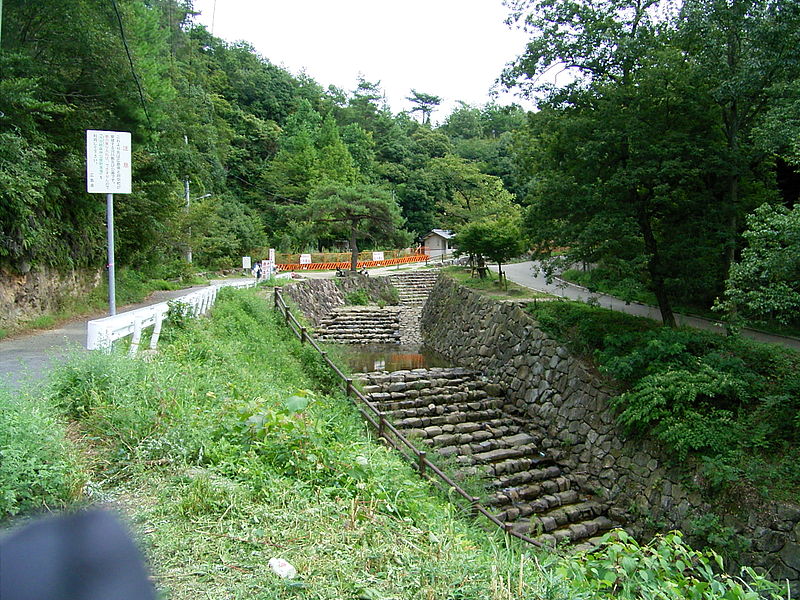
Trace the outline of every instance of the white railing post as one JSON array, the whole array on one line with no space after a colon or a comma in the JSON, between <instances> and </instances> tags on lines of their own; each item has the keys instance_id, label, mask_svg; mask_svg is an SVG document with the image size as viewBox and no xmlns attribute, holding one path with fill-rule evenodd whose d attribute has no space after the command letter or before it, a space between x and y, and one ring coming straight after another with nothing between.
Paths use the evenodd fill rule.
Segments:
<instances>
[{"instance_id":1,"label":"white railing post","mask_svg":"<svg viewBox=\"0 0 800 600\"><path fill-rule=\"evenodd\" d=\"M134 323L134 328L133 335L131 343L129 350L129 355L134 356L137 352L140 344L142 332L142 320L138 318L135 318Z\"/></svg>"},{"instance_id":2,"label":"white railing post","mask_svg":"<svg viewBox=\"0 0 800 600\"><path fill-rule=\"evenodd\" d=\"M156 320L150 342L150 349L155 350L159 339L162 325L164 318L164 314L160 312L156 315Z\"/></svg>"}]
</instances>

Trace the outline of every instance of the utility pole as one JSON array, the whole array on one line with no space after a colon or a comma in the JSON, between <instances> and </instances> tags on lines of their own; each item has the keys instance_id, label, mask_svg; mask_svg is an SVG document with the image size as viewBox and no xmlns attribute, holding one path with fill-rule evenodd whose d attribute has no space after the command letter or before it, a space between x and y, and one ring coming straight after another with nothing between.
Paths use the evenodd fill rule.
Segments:
<instances>
[{"instance_id":1,"label":"utility pole","mask_svg":"<svg viewBox=\"0 0 800 600\"><path fill-rule=\"evenodd\" d=\"M186 211L188 215L190 205L190 184L188 175L188 171L185 180L184 192L185 192ZM187 248L185 256L187 263L192 264L192 251L190 241L187 241ZM185 144L188 151L188 136L184 135ZM189 229L188 233L191 238L191 229Z\"/></svg>"}]
</instances>

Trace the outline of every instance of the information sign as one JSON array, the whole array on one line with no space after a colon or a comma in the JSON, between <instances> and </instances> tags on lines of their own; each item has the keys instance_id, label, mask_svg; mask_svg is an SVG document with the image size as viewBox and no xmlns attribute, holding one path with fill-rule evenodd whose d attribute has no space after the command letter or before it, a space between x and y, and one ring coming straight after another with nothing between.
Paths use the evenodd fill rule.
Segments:
<instances>
[{"instance_id":1,"label":"information sign","mask_svg":"<svg viewBox=\"0 0 800 600\"><path fill-rule=\"evenodd\" d=\"M131 134L127 132L92 130L86 130L87 172L87 193L122 194L130 194L132 190L131 145Z\"/></svg>"},{"instance_id":2,"label":"information sign","mask_svg":"<svg viewBox=\"0 0 800 600\"><path fill-rule=\"evenodd\" d=\"M303 265L304 264L311 264L311 254L301 254L300 256L300 260L299 264Z\"/></svg>"},{"instance_id":3,"label":"information sign","mask_svg":"<svg viewBox=\"0 0 800 600\"><path fill-rule=\"evenodd\" d=\"M247 270L251 269L251 257L249 256L245 256L243 257L242 258L242 269Z\"/></svg>"},{"instance_id":4,"label":"information sign","mask_svg":"<svg viewBox=\"0 0 800 600\"><path fill-rule=\"evenodd\" d=\"M270 261L275 262L275 250L274 248L270 248L269 251L269 257L268 257Z\"/></svg>"},{"instance_id":5,"label":"information sign","mask_svg":"<svg viewBox=\"0 0 800 600\"><path fill-rule=\"evenodd\" d=\"M372 255L372 260L375 261L383 261L384 259L384 254L383 250L378 252L373 252Z\"/></svg>"}]
</instances>

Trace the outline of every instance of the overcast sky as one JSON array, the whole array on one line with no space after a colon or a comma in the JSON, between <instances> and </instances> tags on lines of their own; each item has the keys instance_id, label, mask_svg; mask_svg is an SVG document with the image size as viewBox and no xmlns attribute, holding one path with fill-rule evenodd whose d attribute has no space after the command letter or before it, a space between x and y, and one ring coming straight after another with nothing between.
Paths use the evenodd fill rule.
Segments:
<instances>
[{"instance_id":1,"label":"overcast sky","mask_svg":"<svg viewBox=\"0 0 800 600\"><path fill-rule=\"evenodd\" d=\"M379 80L394 113L409 108L410 104L406 99L411 89L443 97L442 108L434 114L434 120L442 121L458 99L477 106L489 102L489 91L506 64L523 52L526 36L521 32L504 24L508 11L499 0L205 0L194 0L194 8L202 13L197 20L212 30L214 35L229 41L246 40L264 57L297 75L302 69L324 87L331 84L351 92L360 73L371 83ZM506 93L497 101L504 104L514 101L527 106L523 101Z\"/></svg>"}]
</instances>

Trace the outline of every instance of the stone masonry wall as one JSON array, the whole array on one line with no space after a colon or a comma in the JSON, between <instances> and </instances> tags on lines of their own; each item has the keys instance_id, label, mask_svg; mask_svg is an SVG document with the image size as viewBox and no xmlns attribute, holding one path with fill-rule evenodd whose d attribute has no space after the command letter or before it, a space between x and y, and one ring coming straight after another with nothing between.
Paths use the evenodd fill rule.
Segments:
<instances>
[{"instance_id":1,"label":"stone masonry wall","mask_svg":"<svg viewBox=\"0 0 800 600\"><path fill-rule=\"evenodd\" d=\"M84 296L92 291L101 281L101 272L88 270L60 272L50 269L44 268L34 270L24 274L18 274L0 269L0 328L13 327L23 322L44 314L57 311L67 298Z\"/></svg>"},{"instance_id":2,"label":"stone masonry wall","mask_svg":"<svg viewBox=\"0 0 800 600\"><path fill-rule=\"evenodd\" d=\"M393 299L396 303L396 293L388 278L384 277L375 277L371 278L356 274L342 278L332 279L311 279L299 281L288 285L283 288L283 292L292 299L304 315L309 318L315 326L335 308L346 305L345 295L355 291L364 290L376 303L380 298L388 302Z\"/></svg>"},{"instance_id":3,"label":"stone masonry wall","mask_svg":"<svg viewBox=\"0 0 800 600\"><path fill-rule=\"evenodd\" d=\"M559 464L568 469L575 481L585 489L606 498L615 508L608 514L639 536L657 529L691 529L690 521L712 509L699 495L682 483L687 479L667 462L661 450L651 443L625 439L615 423L615 416L608 403L611 390L584 364L538 328L537 323L518 306L496 302L461 286L445 276L440 276L422 313L421 329L424 342L462 367L479 370L504 388L509 399L530 417L530 430ZM773 503L743 520L732 517L725 523L752 541L751 551L741 555L742 563L769 570L775 580L791 580L793 593L797 598L800 591L800 505Z\"/></svg>"}]
</instances>

